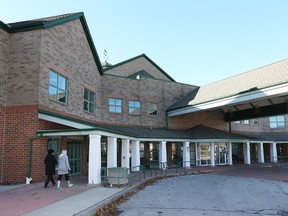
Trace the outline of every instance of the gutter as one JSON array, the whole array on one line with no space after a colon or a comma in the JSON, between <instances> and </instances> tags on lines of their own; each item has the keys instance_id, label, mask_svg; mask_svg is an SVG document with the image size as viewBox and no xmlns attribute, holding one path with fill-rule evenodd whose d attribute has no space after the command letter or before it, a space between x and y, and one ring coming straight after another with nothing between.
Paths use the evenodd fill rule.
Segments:
<instances>
[{"instance_id":1,"label":"gutter","mask_svg":"<svg viewBox=\"0 0 288 216\"><path fill-rule=\"evenodd\" d=\"M42 134L39 134L41 135L36 135L38 136L34 137L29 140L29 156L28 169L26 179L26 184L30 184L30 183L32 180L31 174L32 162L32 153L33 141L37 139L42 138Z\"/></svg>"}]
</instances>

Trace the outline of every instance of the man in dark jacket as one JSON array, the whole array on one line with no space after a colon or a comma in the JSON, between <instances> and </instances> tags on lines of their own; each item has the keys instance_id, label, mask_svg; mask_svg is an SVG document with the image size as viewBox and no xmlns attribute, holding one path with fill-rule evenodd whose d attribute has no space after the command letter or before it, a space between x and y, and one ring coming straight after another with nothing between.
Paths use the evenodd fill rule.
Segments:
<instances>
[{"instance_id":1,"label":"man in dark jacket","mask_svg":"<svg viewBox=\"0 0 288 216\"><path fill-rule=\"evenodd\" d=\"M51 180L52 185L55 186L55 184L56 184L54 180L53 175L55 175L55 169L57 162L57 161L54 155L54 150L49 148L48 153L44 161L45 163L45 173L47 176L47 178L44 185L44 188L49 188L49 186L48 185Z\"/></svg>"}]
</instances>

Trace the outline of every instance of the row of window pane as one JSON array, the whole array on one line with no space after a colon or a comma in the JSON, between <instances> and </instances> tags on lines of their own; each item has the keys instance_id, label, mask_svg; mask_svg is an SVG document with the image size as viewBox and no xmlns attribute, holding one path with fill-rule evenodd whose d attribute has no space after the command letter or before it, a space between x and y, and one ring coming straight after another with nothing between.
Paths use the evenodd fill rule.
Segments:
<instances>
[{"instance_id":1,"label":"row of window pane","mask_svg":"<svg viewBox=\"0 0 288 216\"><path fill-rule=\"evenodd\" d=\"M109 98L109 112L122 113L122 99L114 98ZM132 100L128 102L129 108L129 114L140 115L141 113L141 102L139 101L132 101ZM147 115L150 116L156 116L158 115L158 111L157 104L153 103L147 103Z\"/></svg>"},{"instance_id":2,"label":"row of window pane","mask_svg":"<svg viewBox=\"0 0 288 216\"><path fill-rule=\"evenodd\" d=\"M50 71L49 76L49 98L52 100L57 101L63 103L67 103L67 85L68 81L67 78L66 78L59 74L53 71ZM84 93L84 110L88 112L93 113L95 112L95 93L85 88ZM114 98L109 98L109 112L120 113L122 113L122 99ZM129 114L138 115L142 114L141 113L141 102L139 101L135 101L131 100L130 102L129 100ZM158 111L157 104L153 103L147 103L147 115L150 116L156 116L158 115Z\"/></svg>"},{"instance_id":3,"label":"row of window pane","mask_svg":"<svg viewBox=\"0 0 288 216\"><path fill-rule=\"evenodd\" d=\"M269 124L270 128L285 128L285 116L283 115L279 116L275 116L269 117ZM259 123L258 119L253 119L253 125L258 125ZM249 120L243 120L243 123L247 125L251 124L250 123ZM233 123L237 124L241 124L241 121L236 121Z\"/></svg>"}]
</instances>

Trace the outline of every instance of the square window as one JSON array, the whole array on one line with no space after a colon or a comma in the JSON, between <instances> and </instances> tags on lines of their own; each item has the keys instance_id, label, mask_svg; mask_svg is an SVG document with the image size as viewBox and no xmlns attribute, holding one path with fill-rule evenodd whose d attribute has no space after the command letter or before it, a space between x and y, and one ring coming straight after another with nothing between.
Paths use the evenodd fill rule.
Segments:
<instances>
[{"instance_id":1,"label":"square window","mask_svg":"<svg viewBox=\"0 0 288 216\"><path fill-rule=\"evenodd\" d=\"M113 98L109 98L109 112L120 113L122 113L122 99Z\"/></svg>"},{"instance_id":2,"label":"square window","mask_svg":"<svg viewBox=\"0 0 288 216\"><path fill-rule=\"evenodd\" d=\"M156 103L147 103L147 115L150 116L157 116L158 114L158 108Z\"/></svg>"},{"instance_id":3,"label":"square window","mask_svg":"<svg viewBox=\"0 0 288 216\"><path fill-rule=\"evenodd\" d=\"M138 115L142 114L141 113L141 105L140 101L129 101L129 114Z\"/></svg>"}]
</instances>

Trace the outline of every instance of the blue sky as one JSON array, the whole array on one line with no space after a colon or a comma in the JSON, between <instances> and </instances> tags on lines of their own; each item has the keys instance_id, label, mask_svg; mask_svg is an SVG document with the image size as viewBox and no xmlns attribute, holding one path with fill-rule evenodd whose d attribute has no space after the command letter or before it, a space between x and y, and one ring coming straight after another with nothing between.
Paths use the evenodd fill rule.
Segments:
<instances>
[{"instance_id":1,"label":"blue sky","mask_svg":"<svg viewBox=\"0 0 288 216\"><path fill-rule=\"evenodd\" d=\"M0 20L5 23L15 22L44 17L83 11L100 59L104 62L104 50L108 51L108 62L115 64L144 53L178 82L200 86L282 60L288 57L288 11L288 0L177 0L147 0L143 1L131 0L71 0L67 1L57 0L42 1L38 0L13 0L0 4Z\"/></svg>"}]
</instances>

